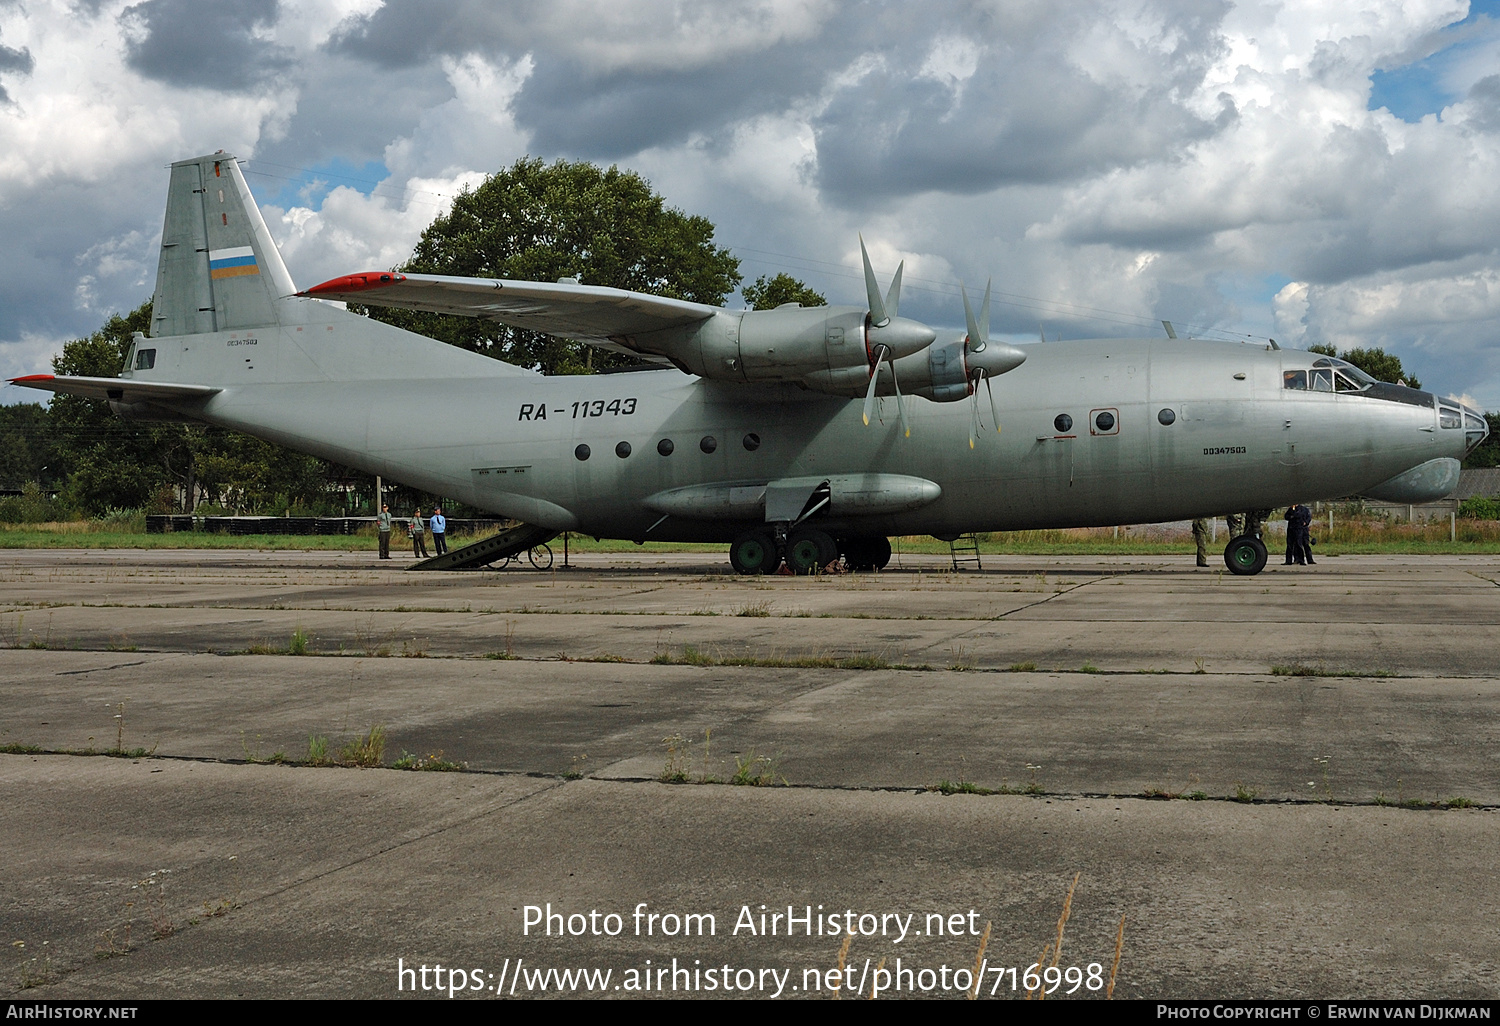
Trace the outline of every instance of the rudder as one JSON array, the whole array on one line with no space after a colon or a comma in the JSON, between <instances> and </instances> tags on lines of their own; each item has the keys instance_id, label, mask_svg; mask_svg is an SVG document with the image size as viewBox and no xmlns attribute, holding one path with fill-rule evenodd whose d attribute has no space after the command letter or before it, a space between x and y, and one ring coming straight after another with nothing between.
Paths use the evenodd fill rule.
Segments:
<instances>
[{"instance_id":1,"label":"rudder","mask_svg":"<svg viewBox=\"0 0 1500 1026\"><path fill-rule=\"evenodd\" d=\"M177 336L266 326L278 323L278 301L296 291L234 157L222 152L172 163L171 174L151 326L151 337Z\"/></svg>"}]
</instances>

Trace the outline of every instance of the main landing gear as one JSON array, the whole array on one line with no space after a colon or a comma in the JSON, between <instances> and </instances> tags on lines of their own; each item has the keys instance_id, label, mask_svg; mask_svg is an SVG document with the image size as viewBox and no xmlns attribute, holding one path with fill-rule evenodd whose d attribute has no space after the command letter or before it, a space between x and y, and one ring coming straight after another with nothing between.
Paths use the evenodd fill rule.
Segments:
<instances>
[{"instance_id":1,"label":"main landing gear","mask_svg":"<svg viewBox=\"0 0 1500 1026\"><path fill-rule=\"evenodd\" d=\"M836 539L823 530L804 528L791 531L782 542L771 529L759 529L745 533L736 539L730 547L730 561L737 573L751 575L774 574L785 560L788 569L796 574L811 574L819 572L842 556L850 571L873 571L882 569L890 562L891 548L888 539L878 536L859 536Z\"/></svg>"},{"instance_id":2,"label":"main landing gear","mask_svg":"<svg viewBox=\"0 0 1500 1026\"><path fill-rule=\"evenodd\" d=\"M1231 540L1226 546L1224 553L1224 560L1229 570L1235 575L1250 576L1260 573L1267 564L1268 552L1264 544L1258 537L1251 535L1242 535Z\"/></svg>"}]
</instances>

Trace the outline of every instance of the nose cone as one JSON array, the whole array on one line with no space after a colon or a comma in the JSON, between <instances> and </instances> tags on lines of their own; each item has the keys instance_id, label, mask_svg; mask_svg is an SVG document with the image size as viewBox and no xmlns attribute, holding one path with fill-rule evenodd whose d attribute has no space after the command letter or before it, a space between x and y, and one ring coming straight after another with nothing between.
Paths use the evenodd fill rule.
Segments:
<instances>
[{"instance_id":1,"label":"nose cone","mask_svg":"<svg viewBox=\"0 0 1500 1026\"><path fill-rule=\"evenodd\" d=\"M933 343L936 338L936 332L926 325L908 318L894 317L882 326L871 326L867 332L869 345L872 350L877 346L886 346L897 359L920 351Z\"/></svg>"},{"instance_id":2,"label":"nose cone","mask_svg":"<svg viewBox=\"0 0 1500 1026\"><path fill-rule=\"evenodd\" d=\"M989 341L980 348L971 348L964 357L970 374L982 369L988 377L1005 373L1021 365L1026 359L1026 352L1018 347L1003 342Z\"/></svg>"}]
</instances>

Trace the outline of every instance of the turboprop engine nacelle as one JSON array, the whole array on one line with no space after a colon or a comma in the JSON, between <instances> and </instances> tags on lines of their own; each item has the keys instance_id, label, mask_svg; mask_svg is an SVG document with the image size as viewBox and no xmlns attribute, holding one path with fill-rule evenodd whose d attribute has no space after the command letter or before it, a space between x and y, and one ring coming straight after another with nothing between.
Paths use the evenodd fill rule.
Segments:
<instances>
[{"instance_id":1,"label":"turboprop engine nacelle","mask_svg":"<svg viewBox=\"0 0 1500 1026\"><path fill-rule=\"evenodd\" d=\"M690 338L660 337L682 333L682 329L633 338L637 350L669 356L683 370L706 378L750 382L788 382L839 395L862 395L869 381L875 348L883 346L898 359L922 353L937 337L932 328L909 318L891 317L881 326L874 326L866 310L847 306L802 307L789 305L766 311L721 312L693 330Z\"/></svg>"}]
</instances>

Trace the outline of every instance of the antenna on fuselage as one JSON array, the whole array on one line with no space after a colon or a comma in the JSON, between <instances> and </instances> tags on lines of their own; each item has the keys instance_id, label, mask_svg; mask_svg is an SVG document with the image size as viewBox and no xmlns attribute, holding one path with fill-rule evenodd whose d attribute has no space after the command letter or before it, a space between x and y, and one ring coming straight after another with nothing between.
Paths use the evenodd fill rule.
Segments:
<instances>
[{"instance_id":1,"label":"antenna on fuselage","mask_svg":"<svg viewBox=\"0 0 1500 1026\"><path fill-rule=\"evenodd\" d=\"M1168 338L1174 340L1178 338L1173 325L1169 320L1162 320L1161 322L1166 332Z\"/></svg>"}]
</instances>

